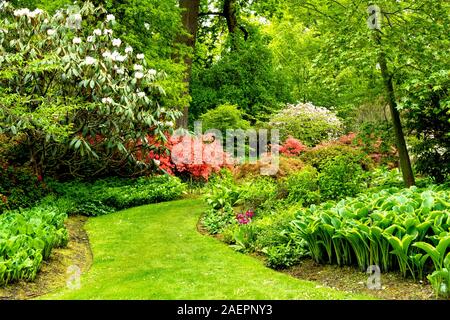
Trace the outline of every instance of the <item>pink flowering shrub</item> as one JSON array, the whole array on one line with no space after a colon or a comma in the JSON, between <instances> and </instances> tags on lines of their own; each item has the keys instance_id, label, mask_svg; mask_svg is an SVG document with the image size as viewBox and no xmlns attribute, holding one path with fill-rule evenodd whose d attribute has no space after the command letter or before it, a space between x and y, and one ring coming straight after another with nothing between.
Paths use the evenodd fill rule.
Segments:
<instances>
[{"instance_id":1,"label":"pink flowering shrub","mask_svg":"<svg viewBox=\"0 0 450 320\"><path fill-rule=\"evenodd\" d=\"M286 140L284 144L279 148L279 151L282 155L290 157L295 156L299 156L308 149L308 148L299 141L291 136L289 136Z\"/></svg>"},{"instance_id":2,"label":"pink flowering shrub","mask_svg":"<svg viewBox=\"0 0 450 320\"><path fill-rule=\"evenodd\" d=\"M139 160L143 160L148 163L152 161L158 166L169 174L187 177L199 180L208 181L211 174L219 172L222 168L231 166L233 161L229 154L226 153L222 145L219 141L215 141L213 137L205 135L200 136L182 135L174 135L169 137L164 144L151 137L149 143L155 146L155 151L148 151L144 157L141 151L138 151Z\"/></svg>"}]
</instances>

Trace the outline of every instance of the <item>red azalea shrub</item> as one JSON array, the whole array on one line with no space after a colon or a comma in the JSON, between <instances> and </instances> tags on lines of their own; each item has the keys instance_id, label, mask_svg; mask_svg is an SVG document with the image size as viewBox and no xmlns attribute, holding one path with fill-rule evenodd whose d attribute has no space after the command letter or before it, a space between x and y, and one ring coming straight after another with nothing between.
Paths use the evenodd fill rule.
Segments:
<instances>
[{"instance_id":1,"label":"red azalea shrub","mask_svg":"<svg viewBox=\"0 0 450 320\"><path fill-rule=\"evenodd\" d=\"M205 135L199 136L181 135L183 136L175 136L170 139L173 144L171 151L171 159L175 166L176 171L182 175L187 174L196 179L202 179L206 181L212 173L216 173L225 167L230 167L233 163L230 155L224 151L222 144L214 139L214 137Z\"/></svg>"},{"instance_id":2,"label":"red azalea shrub","mask_svg":"<svg viewBox=\"0 0 450 320\"><path fill-rule=\"evenodd\" d=\"M137 151L135 153L136 158L147 163L154 162L159 168L172 175L186 176L194 179L207 181L212 173L218 172L224 167L228 167L233 164L230 156L225 152L221 143L210 136L175 135L170 137L166 135L168 137L166 142L157 141L152 137L148 137L147 142L153 146L154 150L148 151L143 157L143 152L139 147L139 142L137 145Z\"/></svg>"},{"instance_id":3,"label":"red azalea shrub","mask_svg":"<svg viewBox=\"0 0 450 320\"><path fill-rule=\"evenodd\" d=\"M307 146L303 145L299 140L294 138L291 136L289 136L281 147L279 147L279 152L283 155L288 157L299 156L308 149Z\"/></svg>"}]
</instances>

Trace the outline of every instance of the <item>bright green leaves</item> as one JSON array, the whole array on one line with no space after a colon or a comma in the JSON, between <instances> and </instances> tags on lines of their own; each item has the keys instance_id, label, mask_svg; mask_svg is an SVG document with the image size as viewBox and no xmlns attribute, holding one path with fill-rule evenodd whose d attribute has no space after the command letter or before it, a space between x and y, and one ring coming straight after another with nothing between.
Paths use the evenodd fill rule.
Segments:
<instances>
[{"instance_id":1,"label":"bright green leaves","mask_svg":"<svg viewBox=\"0 0 450 320\"><path fill-rule=\"evenodd\" d=\"M64 220L68 216L55 207L43 206L17 212L10 212L6 213L0 217L0 285L4 285L17 280L25 280L29 281L34 280L43 260L48 259L51 253L53 247L57 247L66 246L68 239L68 235L64 225Z\"/></svg>"},{"instance_id":2,"label":"bright green leaves","mask_svg":"<svg viewBox=\"0 0 450 320\"><path fill-rule=\"evenodd\" d=\"M441 270L445 267L445 254L449 261L448 253L450 246L449 223L450 218L449 209L450 194L444 187L431 187L424 190L413 188L398 190L385 190L375 194L367 195L363 194L356 198L349 198L336 203L330 202L304 209L297 213L296 218L292 223L292 239L300 238L306 241L311 255L315 261L325 263L336 263L340 265L349 265L356 264L363 270L371 265L377 265L384 271L399 269L404 276L410 275L421 279L428 267L429 258L433 259L434 269Z\"/></svg>"}]
</instances>

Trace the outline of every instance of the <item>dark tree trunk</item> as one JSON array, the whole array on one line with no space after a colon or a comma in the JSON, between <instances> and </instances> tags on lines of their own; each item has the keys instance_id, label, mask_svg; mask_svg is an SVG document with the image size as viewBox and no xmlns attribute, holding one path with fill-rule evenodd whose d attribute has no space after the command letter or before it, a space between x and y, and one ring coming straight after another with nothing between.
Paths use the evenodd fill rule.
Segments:
<instances>
[{"instance_id":1,"label":"dark tree trunk","mask_svg":"<svg viewBox=\"0 0 450 320\"><path fill-rule=\"evenodd\" d=\"M182 23L184 27L188 34L184 34L179 36L178 42L187 46L191 48L193 54L195 47L196 37L198 26L199 9L200 5L200 0L179 0L179 7L183 10L182 15ZM186 72L185 76L184 81L186 85L186 90L185 94L188 95L189 93L189 85L191 78L192 64L193 60L191 55L187 55L184 59L186 66ZM177 121L177 127L187 128L188 124L189 106L183 106L183 115Z\"/></svg>"},{"instance_id":2,"label":"dark tree trunk","mask_svg":"<svg viewBox=\"0 0 450 320\"><path fill-rule=\"evenodd\" d=\"M381 50L378 59L383 79L387 97L388 105L389 105L396 137L396 142L400 160L400 166L402 173L404 182L407 187L415 185L415 180L407 148L399 113L397 106L393 84L392 80L392 76L388 70L385 53ZM381 39L378 33L375 37L376 41L380 48L381 48Z\"/></svg>"}]
</instances>

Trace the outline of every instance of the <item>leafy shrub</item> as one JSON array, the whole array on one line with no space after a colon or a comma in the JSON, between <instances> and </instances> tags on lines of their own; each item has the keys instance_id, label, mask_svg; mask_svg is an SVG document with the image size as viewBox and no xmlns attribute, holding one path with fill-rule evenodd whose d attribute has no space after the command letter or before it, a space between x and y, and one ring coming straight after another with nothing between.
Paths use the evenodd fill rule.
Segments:
<instances>
[{"instance_id":1,"label":"leafy shrub","mask_svg":"<svg viewBox=\"0 0 450 320\"><path fill-rule=\"evenodd\" d=\"M300 141L296 139L291 136L290 136L286 139L285 143L279 148L280 155L281 154L287 157L298 156L300 156L303 152L307 150L307 147L300 142Z\"/></svg>"},{"instance_id":2,"label":"leafy shrub","mask_svg":"<svg viewBox=\"0 0 450 320\"><path fill-rule=\"evenodd\" d=\"M70 214L82 214L90 216L103 215L114 211L136 206L153 203L173 200L180 197L185 189L185 185L177 178L166 175L161 176L147 177L142 177L134 180L128 179L118 179L114 178L110 179L98 180L93 183L83 183L78 181L66 183L54 183L52 186L57 194L72 201L76 204L67 212Z\"/></svg>"},{"instance_id":3,"label":"leafy shrub","mask_svg":"<svg viewBox=\"0 0 450 320\"><path fill-rule=\"evenodd\" d=\"M51 254L52 248L66 246L68 239L68 234L64 225L64 221L67 215L58 208L53 206L39 206L35 208L18 211L10 211L0 216L0 286L19 280L25 280L29 281L34 280L43 260L47 260Z\"/></svg>"},{"instance_id":4,"label":"leafy shrub","mask_svg":"<svg viewBox=\"0 0 450 320\"><path fill-rule=\"evenodd\" d=\"M278 187L275 181L268 177L261 176L259 177L251 178L239 185L240 190L239 195L239 202L237 203L247 208L255 208L273 203L276 199L278 195Z\"/></svg>"},{"instance_id":5,"label":"leafy shrub","mask_svg":"<svg viewBox=\"0 0 450 320\"><path fill-rule=\"evenodd\" d=\"M292 203L294 202L299 203L306 206L317 203L320 201L318 174L317 170L311 166L305 166L302 170L291 175L286 178L285 182L285 186L287 190L287 201Z\"/></svg>"},{"instance_id":6,"label":"leafy shrub","mask_svg":"<svg viewBox=\"0 0 450 320\"><path fill-rule=\"evenodd\" d=\"M240 195L240 191L238 186L234 181L230 173L226 170L221 170L219 174L214 177L208 184L208 191L205 196L205 201L211 208L216 210L221 209L227 206L231 207L235 206L238 200Z\"/></svg>"},{"instance_id":7,"label":"leafy shrub","mask_svg":"<svg viewBox=\"0 0 450 320\"><path fill-rule=\"evenodd\" d=\"M332 143L327 143L319 145L309 150L303 154L300 158L304 162L313 166L320 171L326 166L328 162L332 161L335 157L345 157L346 161L354 163L359 163L361 167L365 170L369 170L373 167L373 163L371 159L361 150L357 148L353 148L349 146L339 144L334 142Z\"/></svg>"},{"instance_id":8,"label":"leafy shrub","mask_svg":"<svg viewBox=\"0 0 450 320\"><path fill-rule=\"evenodd\" d=\"M307 256L307 251L300 247L295 246L290 243L288 243L267 248L267 250L265 250L267 261L266 263L268 267L275 269L282 269L290 267L299 263L301 259Z\"/></svg>"},{"instance_id":9,"label":"leafy shrub","mask_svg":"<svg viewBox=\"0 0 450 320\"><path fill-rule=\"evenodd\" d=\"M254 163L244 163L240 165L236 165L233 169L233 174L235 178L239 180L259 176L266 170L269 168L269 164L264 161L259 160ZM294 173L301 170L305 166L304 162L299 159L292 157L286 157L282 156L278 158L278 170L274 176L271 177L278 179L285 177Z\"/></svg>"},{"instance_id":10,"label":"leafy shrub","mask_svg":"<svg viewBox=\"0 0 450 320\"><path fill-rule=\"evenodd\" d=\"M335 113L325 108L315 106L310 103L300 103L295 105L288 104L287 107L272 117L269 123L270 126L280 130L280 136L281 140L285 140L290 136L300 140L308 146L313 146L325 140L330 140L338 137L342 132L342 123Z\"/></svg>"},{"instance_id":11,"label":"leafy shrub","mask_svg":"<svg viewBox=\"0 0 450 320\"><path fill-rule=\"evenodd\" d=\"M364 174L359 164L355 162L349 162L347 157L340 156L335 158L324 166L318 177L321 198L325 200L336 199L349 196L354 196L362 190L364 178Z\"/></svg>"},{"instance_id":12,"label":"leafy shrub","mask_svg":"<svg viewBox=\"0 0 450 320\"><path fill-rule=\"evenodd\" d=\"M15 209L21 207L29 207L33 205L48 193L47 189L41 178L32 173L30 169L26 167L17 167L9 165L5 162L2 166L0 162L0 214L3 210L10 209Z\"/></svg>"},{"instance_id":13,"label":"leafy shrub","mask_svg":"<svg viewBox=\"0 0 450 320\"><path fill-rule=\"evenodd\" d=\"M360 126L360 131L354 138L352 142L353 145L357 145L362 150L367 153L374 162L385 165L389 165L392 167L397 166L397 152L394 132L391 124L387 122L369 122Z\"/></svg>"},{"instance_id":14,"label":"leafy shrub","mask_svg":"<svg viewBox=\"0 0 450 320\"><path fill-rule=\"evenodd\" d=\"M148 134L162 138L165 131L171 131L175 118L181 114L179 110L163 108L162 102L165 92L161 85L166 76L164 72L152 69L142 53L136 52L113 34L114 19L105 19L106 15L104 8L95 6L89 1L84 1L79 9L76 5L59 10L54 16L42 10L16 9L5 1L0 12L0 43L2 53L0 57L0 86L2 90L0 97L0 120L2 124L0 131L8 137L26 135L28 140L24 144L33 166L56 176L77 176L88 177L120 172L130 174L135 173L137 162L127 144L138 140L147 151L153 147L143 139Z\"/></svg>"},{"instance_id":15,"label":"leafy shrub","mask_svg":"<svg viewBox=\"0 0 450 320\"><path fill-rule=\"evenodd\" d=\"M222 232L225 227L232 225L236 223L236 221L233 208L227 205L219 210L211 209L207 210L204 215L202 219L202 224L207 230L211 234L217 234Z\"/></svg>"},{"instance_id":16,"label":"leafy shrub","mask_svg":"<svg viewBox=\"0 0 450 320\"><path fill-rule=\"evenodd\" d=\"M217 108L210 110L201 116L202 123L202 127L204 131L212 129L220 130L225 137L226 129L247 129L250 127L250 123L242 118L244 114L239 110L237 106L228 104L224 104L217 107Z\"/></svg>"},{"instance_id":17,"label":"leafy shrub","mask_svg":"<svg viewBox=\"0 0 450 320\"><path fill-rule=\"evenodd\" d=\"M231 247L240 252L254 252L255 244L259 230L257 225L250 223L248 224L241 224L238 228L234 228L233 239L234 244L231 245Z\"/></svg>"},{"instance_id":18,"label":"leafy shrub","mask_svg":"<svg viewBox=\"0 0 450 320\"><path fill-rule=\"evenodd\" d=\"M420 173L427 175L433 178L436 183L442 183L450 178L450 138L440 137L439 138L433 137L427 137L426 139L420 140L415 144L412 150L416 157L414 165L416 170Z\"/></svg>"},{"instance_id":19,"label":"leafy shrub","mask_svg":"<svg viewBox=\"0 0 450 320\"><path fill-rule=\"evenodd\" d=\"M291 100L288 87L286 85L284 74L274 68L271 51L266 47L266 42L254 27L247 41L243 41L236 50L226 50L219 60L202 68L194 65L191 84L190 83L192 99L190 111L191 120L195 120L209 110L226 103L239 105L240 109L248 115L251 121L259 120L267 122L267 115L278 109L280 104Z\"/></svg>"}]
</instances>

